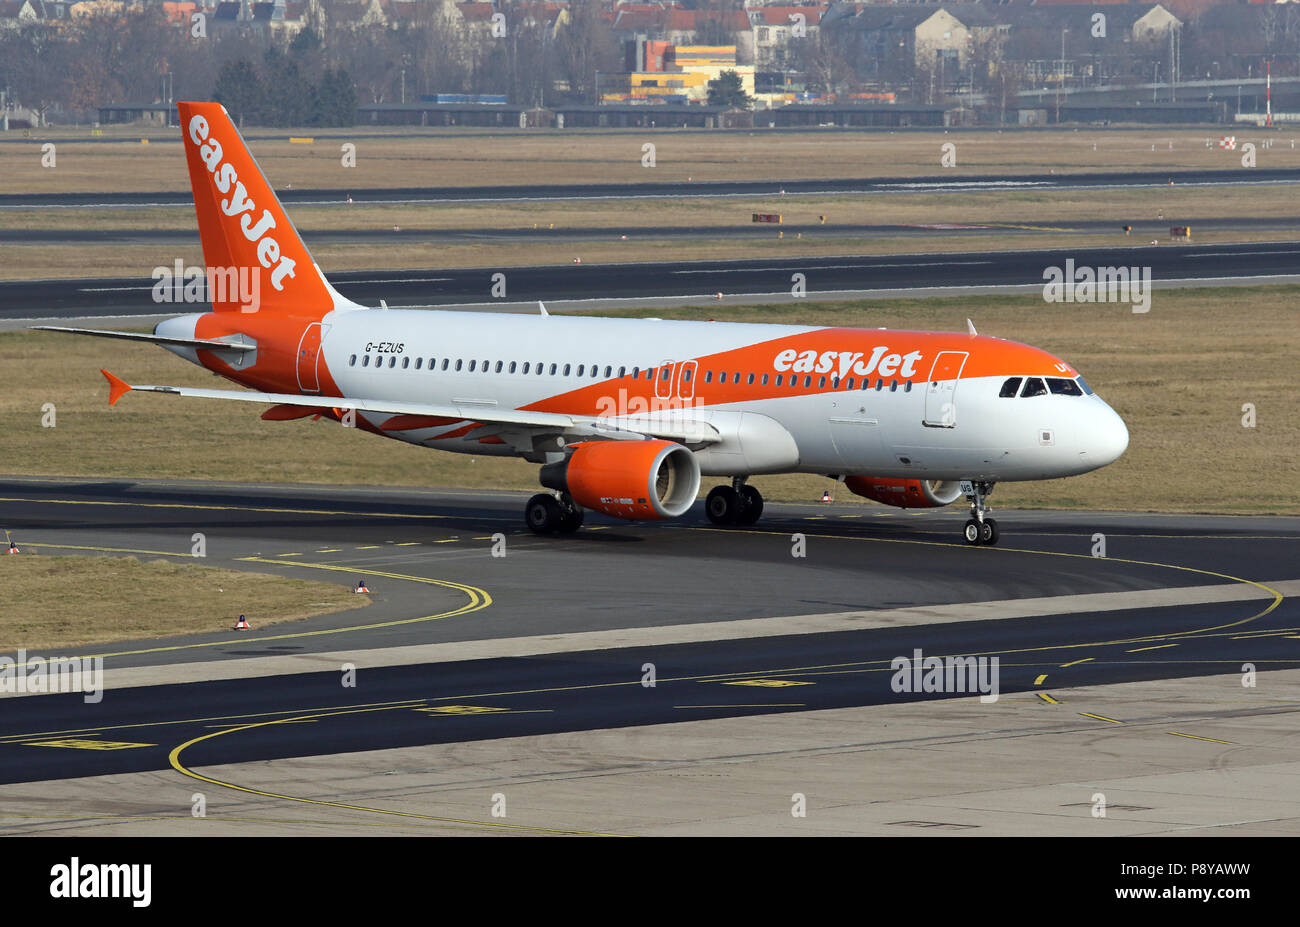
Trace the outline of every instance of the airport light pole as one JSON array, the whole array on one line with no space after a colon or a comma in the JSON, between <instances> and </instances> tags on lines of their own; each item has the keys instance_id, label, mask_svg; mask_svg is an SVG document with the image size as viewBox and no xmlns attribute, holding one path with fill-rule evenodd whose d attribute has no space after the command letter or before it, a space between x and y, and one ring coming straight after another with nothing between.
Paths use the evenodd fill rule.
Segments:
<instances>
[{"instance_id":1,"label":"airport light pole","mask_svg":"<svg viewBox=\"0 0 1300 927\"><path fill-rule=\"evenodd\" d=\"M1059 73L1058 90L1056 98L1056 122L1060 124L1061 99L1064 87L1065 79L1065 43L1066 35L1069 30L1063 27L1061 35L1061 52Z\"/></svg>"}]
</instances>

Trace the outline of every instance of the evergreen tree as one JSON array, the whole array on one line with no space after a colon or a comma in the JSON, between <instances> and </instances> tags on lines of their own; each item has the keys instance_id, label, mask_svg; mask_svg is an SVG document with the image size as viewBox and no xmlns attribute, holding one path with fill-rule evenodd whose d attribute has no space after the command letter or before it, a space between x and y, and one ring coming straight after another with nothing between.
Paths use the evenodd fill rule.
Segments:
<instances>
[{"instance_id":1,"label":"evergreen tree","mask_svg":"<svg viewBox=\"0 0 1300 927\"><path fill-rule=\"evenodd\" d=\"M716 80L708 82L708 104L730 106L745 109L751 108L753 100L744 90L742 79L736 71L723 71Z\"/></svg>"}]
</instances>

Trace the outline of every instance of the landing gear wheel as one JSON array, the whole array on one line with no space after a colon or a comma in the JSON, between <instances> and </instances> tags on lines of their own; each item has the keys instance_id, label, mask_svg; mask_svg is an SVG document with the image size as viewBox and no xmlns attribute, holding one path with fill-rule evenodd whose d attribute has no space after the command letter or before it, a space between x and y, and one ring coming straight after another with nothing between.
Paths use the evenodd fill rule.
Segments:
<instances>
[{"instance_id":1,"label":"landing gear wheel","mask_svg":"<svg viewBox=\"0 0 1300 927\"><path fill-rule=\"evenodd\" d=\"M740 494L730 486L716 486L709 492L706 498L706 513L710 521L717 525L731 525L736 524L741 511L741 501Z\"/></svg>"},{"instance_id":2,"label":"landing gear wheel","mask_svg":"<svg viewBox=\"0 0 1300 927\"><path fill-rule=\"evenodd\" d=\"M972 518L965 523L963 534L964 539L968 545L978 545L982 543L983 528L979 522Z\"/></svg>"},{"instance_id":3,"label":"landing gear wheel","mask_svg":"<svg viewBox=\"0 0 1300 927\"><path fill-rule=\"evenodd\" d=\"M993 545L997 543L999 535L997 522L993 519L987 517L983 522L980 537L980 543L984 545Z\"/></svg>"},{"instance_id":4,"label":"landing gear wheel","mask_svg":"<svg viewBox=\"0 0 1300 927\"><path fill-rule=\"evenodd\" d=\"M525 508L525 521L529 528L537 535L551 535L561 530L566 514L554 496L544 493L539 493L530 498Z\"/></svg>"},{"instance_id":5,"label":"landing gear wheel","mask_svg":"<svg viewBox=\"0 0 1300 927\"><path fill-rule=\"evenodd\" d=\"M575 506L571 508L565 509L562 506L562 516L561 521L557 529L560 534L571 534L576 532L582 527L584 520L584 510Z\"/></svg>"},{"instance_id":6,"label":"landing gear wheel","mask_svg":"<svg viewBox=\"0 0 1300 927\"><path fill-rule=\"evenodd\" d=\"M763 498L760 492L754 487L747 484L741 487L739 494L743 503L743 506L736 521L738 525L747 526L755 524L761 516L763 511Z\"/></svg>"}]
</instances>

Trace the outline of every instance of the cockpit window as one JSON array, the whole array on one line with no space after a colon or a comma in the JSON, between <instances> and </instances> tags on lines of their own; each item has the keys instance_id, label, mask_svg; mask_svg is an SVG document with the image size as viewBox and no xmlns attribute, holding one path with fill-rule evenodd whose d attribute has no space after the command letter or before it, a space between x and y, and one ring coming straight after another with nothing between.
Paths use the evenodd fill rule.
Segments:
<instances>
[{"instance_id":1,"label":"cockpit window","mask_svg":"<svg viewBox=\"0 0 1300 927\"><path fill-rule=\"evenodd\" d=\"M1047 382L1050 392L1055 395L1078 396L1082 395L1082 391L1076 382L1072 379L1058 378L1048 378Z\"/></svg>"},{"instance_id":2,"label":"cockpit window","mask_svg":"<svg viewBox=\"0 0 1300 927\"><path fill-rule=\"evenodd\" d=\"M1019 377L1013 377L1006 380L1002 386L999 394L1001 398L1012 398L1016 396L1023 378Z\"/></svg>"},{"instance_id":3,"label":"cockpit window","mask_svg":"<svg viewBox=\"0 0 1300 927\"><path fill-rule=\"evenodd\" d=\"M1087 383L1082 377L1078 377L1077 382L1085 395L1093 395L1093 391Z\"/></svg>"},{"instance_id":4,"label":"cockpit window","mask_svg":"<svg viewBox=\"0 0 1300 927\"><path fill-rule=\"evenodd\" d=\"M1047 389L1042 378L1034 377L1026 379L1024 387L1021 393L1021 398L1043 395L1047 394Z\"/></svg>"}]
</instances>

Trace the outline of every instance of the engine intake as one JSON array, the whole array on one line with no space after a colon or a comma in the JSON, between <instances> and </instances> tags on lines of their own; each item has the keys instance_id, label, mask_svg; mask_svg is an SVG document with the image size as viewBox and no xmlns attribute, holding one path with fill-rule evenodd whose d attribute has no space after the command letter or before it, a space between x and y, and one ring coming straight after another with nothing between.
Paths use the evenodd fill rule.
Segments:
<instances>
[{"instance_id":1,"label":"engine intake","mask_svg":"<svg viewBox=\"0 0 1300 927\"><path fill-rule=\"evenodd\" d=\"M562 462L542 466L539 481L545 487L568 493L578 505L616 517L632 520L657 520L677 517L685 513L696 500L700 482L700 470L694 454L684 446L666 440L639 440L635 441L593 441L570 445L572 453Z\"/></svg>"},{"instance_id":2,"label":"engine intake","mask_svg":"<svg viewBox=\"0 0 1300 927\"><path fill-rule=\"evenodd\" d=\"M940 481L849 476L845 480L846 487L855 494L883 504L904 508L922 508L947 506L963 496L959 481Z\"/></svg>"}]
</instances>

